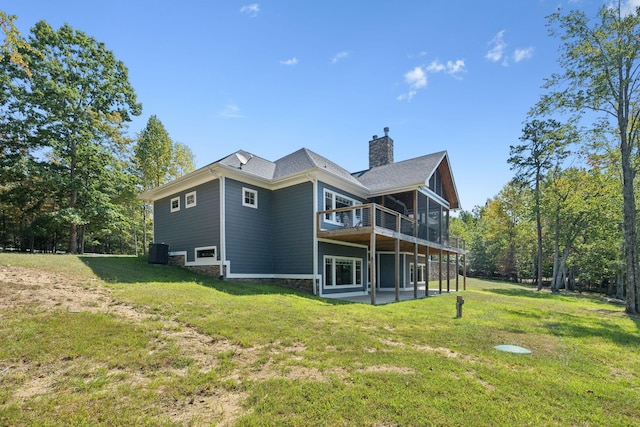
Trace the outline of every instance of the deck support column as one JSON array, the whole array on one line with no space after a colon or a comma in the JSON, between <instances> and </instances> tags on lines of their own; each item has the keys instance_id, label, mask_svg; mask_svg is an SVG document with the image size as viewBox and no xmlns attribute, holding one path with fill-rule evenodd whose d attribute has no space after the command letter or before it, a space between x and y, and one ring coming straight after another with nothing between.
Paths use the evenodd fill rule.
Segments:
<instances>
[{"instance_id":1,"label":"deck support column","mask_svg":"<svg viewBox=\"0 0 640 427\"><path fill-rule=\"evenodd\" d=\"M447 275L447 293L451 292L450 291L450 254L451 254L448 250L447 255L446 267Z\"/></svg>"},{"instance_id":2,"label":"deck support column","mask_svg":"<svg viewBox=\"0 0 640 427\"><path fill-rule=\"evenodd\" d=\"M395 301L398 302L400 301L400 276L399 278L400 272L400 240L396 238L395 245L395 270L394 268L395 274L394 273L395 281Z\"/></svg>"},{"instance_id":3,"label":"deck support column","mask_svg":"<svg viewBox=\"0 0 640 427\"><path fill-rule=\"evenodd\" d=\"M426 269L425 288L425 297L429 297L429 284L431 272L430 271L429 247L430 246L425 246L425 261L426 259L425 265Z\"/></svg>"},{"instance_id":4,"label":"deck support column","mask_svg":"<svg viewBox=\"0 0 640 427\"><path fill-rule=\"evenodd\" d=\"M467 275L466 270L466 241L463 240L463 290L466 290L466 279Z\"/></svg>"},{"instance_id":5,"label":"deck support column","mask_svg":"<svg viewBox=\"0 0 640 427\"><path fill-rule=\"evenodd\" d=\"M414 270L413 279L414 295L414 299L418 299L418 279L417 275L418 267L418 252L419 248L417 243L414 243Z\"/></svg>"},{"instance_id":6,"label":"deck support column","mask_svg":"<svg viewBox=\"0 0 640 427\"><path fill-rule=\"evenodd\" d=\"M370 240L370 258L369 262L370 274L370 286L371 304L376 306L376 287L377 283L376 278L376 240L375 229L371 231Z\"/></svg>"},{"instance_id":7,"label":"deck support column","mask_svg":"<svg viewBox=\"0 0 640 427\"><path fill-rule=\"evenodd\" d=\"M459 290L459 273L458 275L459 267L459 255L457 252L455 255L455 280L456 292L460 291Z\"/></svg>"},{"instance_id":8,"label":"deck support column","mask_svg":"<svg viewBox=\"0 0 640 427\"><path fill-rule=\"evenodd\" d=\"M443 252L442 248L440 248L439 253L439 258L438 262L439 266L439 293L442 294L443 276Z\"/></svg>"}]
</instances>

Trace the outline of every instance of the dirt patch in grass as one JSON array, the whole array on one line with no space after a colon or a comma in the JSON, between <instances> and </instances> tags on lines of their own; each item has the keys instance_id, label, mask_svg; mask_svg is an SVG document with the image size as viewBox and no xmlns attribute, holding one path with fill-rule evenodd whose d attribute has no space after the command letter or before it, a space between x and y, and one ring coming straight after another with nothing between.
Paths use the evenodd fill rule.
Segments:
<instances>
[{"instance_id":1,"label":"dirt patch in grass","mask_svg":"<svg viewBox=\"0 0 640 427\"><path fill-rule=\"evenodd\" d=\"M32 308L39 311L60 310L70 312L111 313L134 323L157 318L142 309L124 304L113 299L108 288L104 287L96 280L86 283L73 283L69 276L14 266L0 266L0 314L23 308ZM201 371L209 371L218 365L220 353L231 352L239 356L240 365L249 365L255 362L254 349L243 349L226 341L217 341L184 324L170 320L161 322L160 340L171 340L178 346L185 357L193 359ZM223 420L223 425L229 425L242 414L242 402L247 398L243 392L231 393L227 390L217 390L205 396L195 396L185 402L172 402L162 406L161 413L179 423L188 423L192 420ZM55 392L55 382L77 361L63 360L43 366L26 360L8 365L0 363L0 377L7 375L24 379L12 394L11 402L19 405L26 400ZM144 387L152 380L139 372L114 372L106 374L112 378L127 378L119 383L137 387Z\"/></svg>"},{"instance_id":2,"label":"dirt patch in grass","mask_svg":"<svg viewBox=\"0 0 640 427\"><path fill-rule=\"evenodd\" d=\"M212 387L178 399L163 397L156 407L161 416L170 418L174 423L194 425L207 424L214 420L223 425L230 425L241 416L246 414L242 405L249 395L239 386L245 382L260 382L275 378L328 382L333 375L344 376L344 372L328 371L324 372L315 367L300 366L304 360L305 345L301 343L285 345L280 342L274 342L267 345L244 347L223 339L215 339L184 323L146 312L144 307L128 305L114 299L109 288L103 286L99 280L92 278L80 284L65 275L27 268L10 266L0 266L0 320L3 314L25 308L40 312L59 310L72 313L110 314L133 323L156 322L158 326L156 341L162 343L171 342L179 348L181 356L191 360L191 367L195 366L203 375L217 368L221 380L235 382L239 387ZM18 363L8 364L0 362L0 379L7 374L16 379L10 403L21 405L31 399L56 393L56 385L62 376L77 369L85 360L60 360L44 365L24 360ZM111 387L126 386L144 389L152 382L154 373L142 373L120 368L110 369L97 365L81 367L89 373L102 369ZM400 367L382 366L364 370L370 372L414 373ZM187 376L190 368L163 368L165 372L176 377Z\"/></svg>"}]
</instances>

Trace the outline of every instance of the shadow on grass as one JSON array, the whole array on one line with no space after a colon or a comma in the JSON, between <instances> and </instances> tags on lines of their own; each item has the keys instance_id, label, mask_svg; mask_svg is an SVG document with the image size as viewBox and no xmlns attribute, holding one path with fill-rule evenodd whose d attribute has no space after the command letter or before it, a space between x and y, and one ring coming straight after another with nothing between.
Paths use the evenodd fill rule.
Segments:
<instances>
[{"instance_id":1,"label":"shadow on grass","mask_svg":"<svg viewBox=\"0 0 640 427\"><path fill-rule=\"evenodd\" d=\"M610 316L625 316L622 308L616 310L605 307L598 310L586 309L584 316L554 311L552 315L554 321L547 321L548 317L538 310L517 310L509 309L505 312L521 317L529 318L532 323L538 324L547 329L551 335L576 338L583 338L598 337L604 340L608 340L618 345L635 347L640 350L640 316L627 316L635 325L636 331L631 333L605 317ZM587 299L594 302L598 302L605 306L611 307L611 305L594 296L573 294L554 294L550 292L515 288L513 289L491 289L490 292L501 295L546 300L554 300L560 297L566 298ZM599 318L585 314L594 312L601 314Z\"/></svg>"},{"instance_id":2,"label":"shadow on grass","mask_svg":"<svg viewBox=\"0 0 640 427\"><path fill-rule=\"evenodd\" d=\"M86 265L102 280L109 283L129 284L150 283L195 283L230 295L241 296L280 294L281 295L293 295L304 298L319 300L331 305L348 304L347 301L322 299L305 292L281 285L273 284L238 282L229 282L198 273L176 266L156 264L148 264L146 257L120 256L80 256L79 259Z\"/></svg>"}]
</instances>

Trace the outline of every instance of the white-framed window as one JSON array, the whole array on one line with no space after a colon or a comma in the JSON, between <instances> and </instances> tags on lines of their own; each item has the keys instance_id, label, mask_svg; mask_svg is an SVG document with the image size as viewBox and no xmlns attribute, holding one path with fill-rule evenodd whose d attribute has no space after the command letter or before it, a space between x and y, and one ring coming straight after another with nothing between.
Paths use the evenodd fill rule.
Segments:
<instances>
[{"instance_id":1,"label":"white-framed window","mask_svg":"<svg viewBox=\"0 0 640 427\"><path fill-rule=\"evenodd\" d=\"M196 205L196 191L188 192L185 196L185 208L189 208L197 206Z\"/></svg>"},{"instance_id":2,"label":"white-framed window","mask_svg":"<svg viewBox=\"0 0 640 427\"><path fill-rule=\"evenodd\" d=\"M215 246L209 246L207 247L201 247L195 248L195 258L196 260L207 259L217 259L217 247Z\"/></svg>"},{"instance_id":3,"label":"white-framed window","mask_svg":"<svg viewBox=\"0 0 640 427\"><path fill-rule=\"evenodd\" d=\"M180 210L180 197L178 196L179 197L175 197L170 200L170 210L171 212L175 212Z\"/></svg>"},{"instance_id":4,"label":"white-framed window","mask_svg":"<svg viewBox=\"0 0 640 427\"><path fill-rule=\"evenodd\" d=\"M420 283L425 283L425 264L418 264L417 271L417 282ZM410 283L414 283L414 276L416 273L416 271L414 263L410 263Z\"/></svg>"},{"instance_id":5,"label":"white-framed window","mask_svg":"<svg viewBox=\"0 0 640 427\"><path fill-rule=\"evenodd\" d=\"M242 205L245 206L254 208L258 209L258 192L255 190L247 188L243 188L242 191Z\"/></svg>"},{"instance_id":6,"label":"white-framed window","mask_svg":"<svg viewBox=\"0 0 640 427\"><path fill-rule=\"evenodd\" d=\"M324 256L324 279L326 287L358 287L362 286L363 281L363 261L359 258L328 256Z\"/></svg>"},{"instance_id":7,"label":"white-framed window","mask_svg":"<svg viewBox=\"0 0 640 427\"><path fill-rule=\"evenodd\" d=\"M324 209L325 211L354 206L361 205L362 203L356 200L330 190L324 189ZM325 214L325 221L337 224L353 226L360 222L362 217L361 212L361 208L357 210L352 210L341 212L333 212Z\"/></svg>"}]
</instances>

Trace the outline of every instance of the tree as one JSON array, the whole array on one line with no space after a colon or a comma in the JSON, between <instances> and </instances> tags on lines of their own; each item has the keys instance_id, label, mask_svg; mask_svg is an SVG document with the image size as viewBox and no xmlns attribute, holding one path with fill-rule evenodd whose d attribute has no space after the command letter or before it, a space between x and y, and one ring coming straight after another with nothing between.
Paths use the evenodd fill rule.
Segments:
<instances>
[{"instance_id":1,"label":"tree","mask_svg":"<svg viewBox=\"0 0 640 427\"><path fill-rule=\"evenodd\" d=\"M617 7L604 6L598 11L597 19L591 20L582 12L574 10L566 14L556 13L549 17L550 34L561 38L559 63L563 71L552 75L544 85L550 92L542 96L534 111L535 114L547 114L554 111L566 112L582 118L585 111L593 112L600 118L612 123L621 156L622 178L624 253L625 261L626 313L637 313L640 309L640 271L638 257L637 211L634 190L635 171L634 160L638 154L638 132L640 128L640 110L637 104L640 94L640 45L639 41L640 17L637 10L633 13L624 15L619 1Z\"/></svg>"},{"instance_id":2,"label":"tree","mask_svg":"<svg viewBox=\"0 0 640 427\"><path fill-rule=\"evenodd\" d=\"M14 76L11 85L11 95L5 109L8 115L4 126L16 136L12 139L23 150L33 150L40 147L50 151L51 160L65 173L60 175L59 190L66 198L66 202L59 207L58 216L66 222L69 230L68 249L70 253L78 253L78 228L86 224L88 207L81 204L91 202L91 197L82 197L82 191L87 189L81 168L97 168L101 164L90 161L98 153L103 152L102 147L111 147L106 151L119 151L118 145L127 143L122 137L123 125L130 120L131 116L141 114L141 105L137 103L135 93L128 79L128 71L122 62L117 60L104 44L80 31L75 30L65 23L57 32L42 20L31 30L30 45L43 55L37 55L29 51L21 51L22 55L33 76L26 80L10 67L5 68Z\"/></svg>"},{"instance_id":3,"label":"tree","mask_svg":"<svg viewBox=\"0 0 640 427\"><path fill-rule=\"evenodd\" d=\"M507 162L511 164L511 169L516 171L516 181L532 188L534 196L534 211L537 234L537 287L539 291L542 287L543 281L543 242L541 216L541 190L540 186L546 172L557 166L569 154L565 148L571 141L571 134L566 127L554 120L541 121L536 119L525 124L521 141L526 143L510 147L510 157Z\"/></svg>"},{"instance_id":4,"label":"tree","mask_svg":"<svg viewBox=\"0 0 640 427\"><path fill-rule=\"evenodd\" d=\"M193 155L189 147L183 144L173 142L161 121L153 114L149 119L146 126L139 135L134 149L135 167L143 192L159 186L194 170L194 164ZM147 238L147 220L149 207L143 202L142 206L143 216L143 250L146 254Z\"/></svg>"},{"instance_id":5,"label":"tree","mask_svg":"<svg viewBox=\"0 0 640 427\"><path fill-rule=\"evenodd\" d=\"M25 41L20 32L15 26L14 21L18 18L14 15L10 15L0 10L0 30L4 33L5 37L4 42L0 46L0 62L6 57L14 64L24 71L29 76L31 76L31 72L21 52L21 51L28 51L35 54L39 54L38 51L31 46Z\"/></svg>"}]
</instances>

